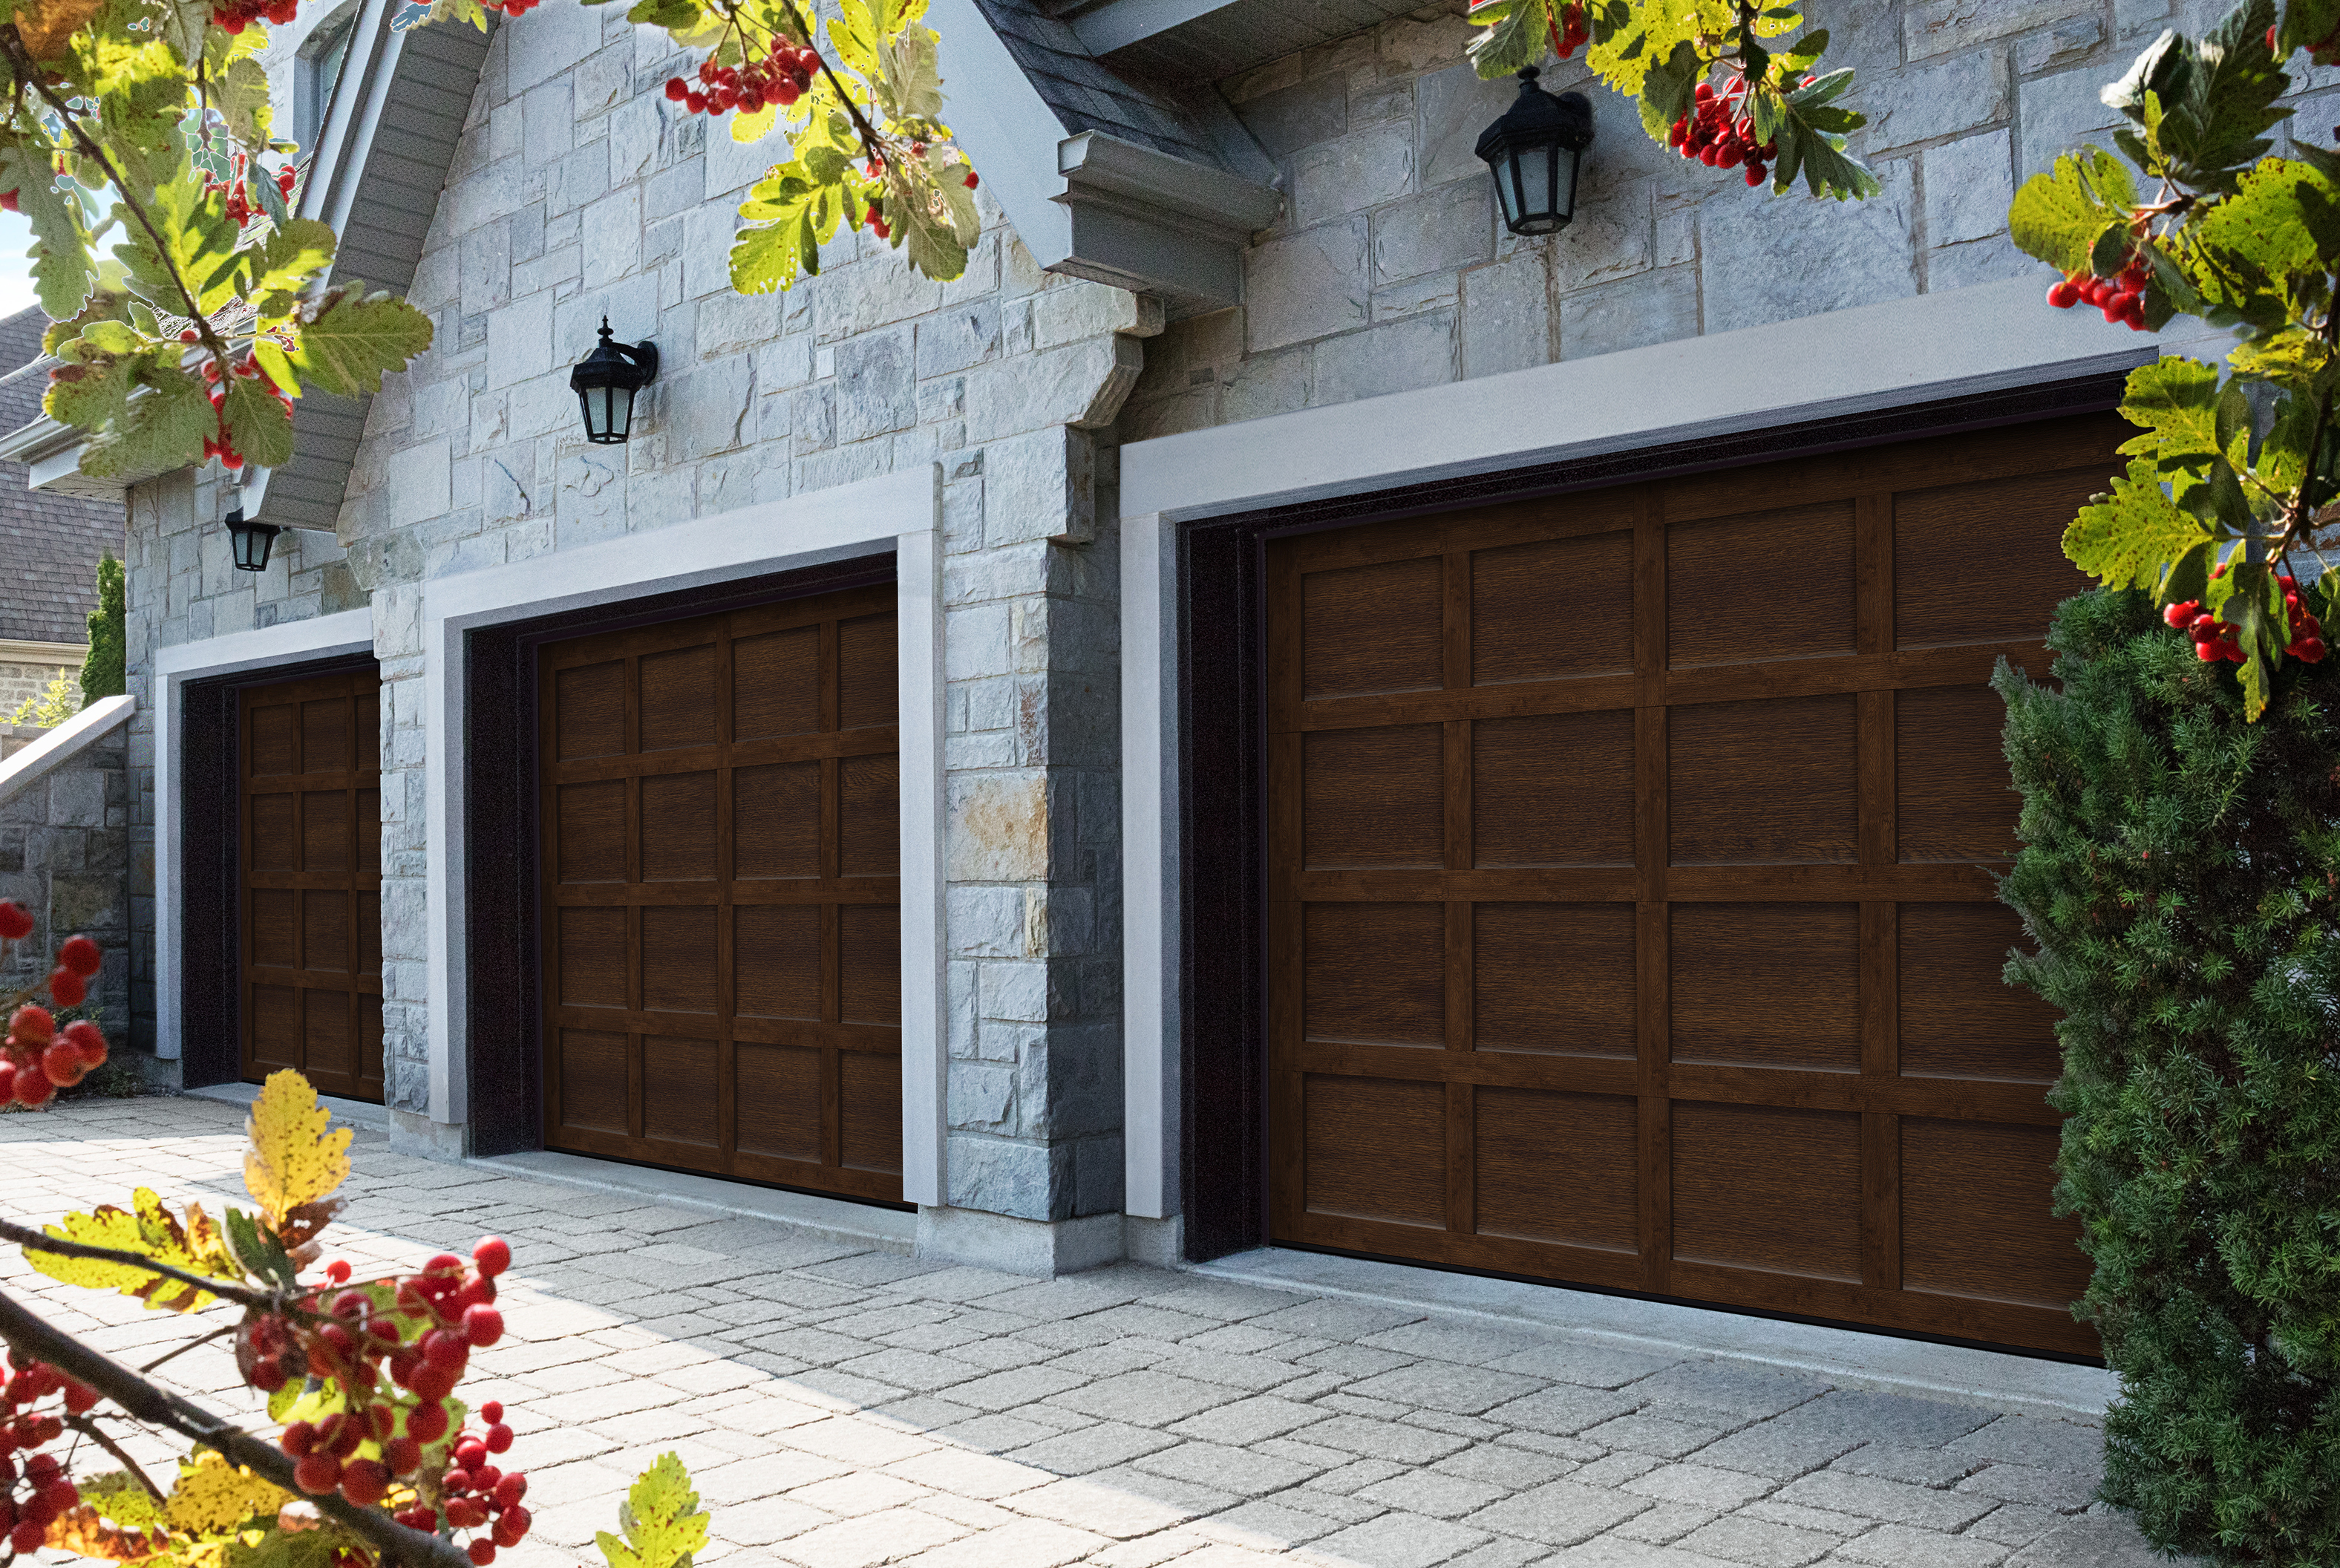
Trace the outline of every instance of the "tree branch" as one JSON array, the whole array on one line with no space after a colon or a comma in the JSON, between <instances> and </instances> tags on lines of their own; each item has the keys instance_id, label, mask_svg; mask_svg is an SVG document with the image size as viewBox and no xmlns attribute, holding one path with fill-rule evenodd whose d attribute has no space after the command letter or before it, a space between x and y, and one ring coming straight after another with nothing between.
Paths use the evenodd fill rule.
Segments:
<instances>
[{"instance_id":1,"label":"tree branch","mask_svg":"<svg viewBox=\"0 0 2340 1568\"><path fill-rule=\"evenodd\" d=\"M294 1478L294 1461L273 1444L245 1432L192 1402L146 1381L134 1372L55 1328L5 1293L0 1293L0 1335L20 1356L45 1363L94 1389L138 1421L175 1431L315 1505L320 1512L381 1553L383 1561L420 1568L473 1568L467 1553L450 1540L407 1528L379 1511L356 1507L334 1494L315 1496L301 1491Z\"/></svg>"},{"instance_id":2,"label":"tree branch","mask_svg":"<svg viewBox=\"0 0 2340 1568\"><path fill-rule=\"evenodd\" d=\"M122 1265L176 1280L221 1298L261 1311L283 1314L290 1309L276 1293L257 1290L236 1282L193 1273L137 1253L63 1239L5 1220L0 1220L0 1240L45 1254Z\"/></svg>"},{"instance_id":3,"label":"tree branch","mask_svg":"<svg viewBox=\"0 0 2340 1568\"><path fill-rule=\"evenodd\" d=\"M840 104L853 122L868 154L884 162L883 139L864 115L815 42L816 35L793 0L781 0L788 13L806 37L807 45L819 56L822 73L828 81Z\"/></svg>"},{"instance_id":4,"label":"tree branch","mask_svg":"<svg viewBox=\"0 0 2340 1568\"><path fill-rule=\"evenodd\" d=\"M64 1423L67 1428L90 1438L114 1458L158 1501L163 1501L166 1495L111 1435L105 1433L88 1415L67 1416Z\"/></svg>"}]
</instances>

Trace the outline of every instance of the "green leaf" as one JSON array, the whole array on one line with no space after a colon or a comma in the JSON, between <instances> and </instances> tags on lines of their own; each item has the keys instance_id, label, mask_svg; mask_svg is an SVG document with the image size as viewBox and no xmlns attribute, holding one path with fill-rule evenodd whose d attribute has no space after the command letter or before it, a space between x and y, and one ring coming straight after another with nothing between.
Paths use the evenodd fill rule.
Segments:
<instances>
[{"instance_id":1,"label":"green leaf","mask_svg":"<svg viewBox=\"0 0 2340 1568\"><path fill-rule=\"evenodd\" d=\"M1481 79L1493 79L1539 63L1544 57L1549 35L1544 0L1512 0L1509 4L1494 8L1482 7L1471 19L1488 24L1482 31L1474 35L1466 48Z\"/></svg>"},{"instance_id":2,"label":"green leaf","mask_svg":"<svg viewBox=\"0 0 2340 1568\"><path fill-rule=\"evenodd\" d=\"M2340 29L2340 0L2287 0L2279 29L2277 48L2285 58L2300 48L2315 45Z\"/></svg>"},{"instance_id":3,"label":"green leaf","mask_svg":"<svg viewBox=\"0 0 2340 1568\"><path fill-rule=\"evenodd\" d=\"M2335 197L2340 194L2310 164L2270 159L2240 178L2236 194L2219 203L2192 226L2192 241L2226 270L2246 280L2254 273L2276 282L2290 274L2326 270L2340 258L2340 250L2327 257L2317 240L2317 231L2331 226Z\"/></svg>"},{"instance_id":4,"label":"green leaf","mask_svg":"<svg viewBox=\"0 0 2340 1568\"><path fill-rule=\"evenodd\" d=\"M229 1207L224 1212L224 1229L230 1247L247 1271L276 1288L291 1290L297 1285L297 1268L276 1236L238 1208Z\"/></svg>"},{"instance_id":5,"label":"green leaf","mask_svg":"<svg viewBox=\"0 0 2340 1568\"><path fill-rule=\"evenodd\" d=\"M611 1568L687 1568L692 1554L705 1545L709 1525L708 1514L697 1511L699 1501L683 1464L674 1453L667 1453L638 1478L620 1511L626 1541L606 1532L597 1533L596 1543Z\"/></svg>"},{"instance_id":6,"label":"green leaf","mask_svg":"<svg viewBox=\"0 0 2340 1568\"><path fill-rule=\"evenodd\" d=\"M2087 146L2057 157L2051 173L2033 176L2018 191L2009 213L2011 236L2019 250L2067 273L2093 267L2096 250L2108 234L2125 239L2136 203L2135 190L2125 164L2104 149Z\"/></svg>"},{"instance_id":7,"label":"green leaf","mask_svg":"<svg viewBox=\"0 0 2340 1568\"><path fill-rule=\"evenodd\" d=\"M82 1501L91 1505L104 1518L125 1528L135 1529L164 1525L162 1503L126 1469L77 1480Z\"/></svg>"},{"instance_id":8,"label":"green leaf","mask_svg":"<svg viewBox=\"0 0 2340 1568\"><path fill-rule=\"evenodd\" d=\"M161 308L174 314L193 314L183 289L194 291L198 307L207 313L231 297L236 227L227 220L217 201L207 196L183 157L173 177L155 187L144 205L154 231L123 213L127 239L114 249L138 291ZM224 282L213 281L224 267L230 274Z\"/></svg>"},{"instance_id":9,"label":"green leaf","mask_svg":"<svg viewBox=\"0 0 2340 1568\"><path fill-rule=\"evenodd\" d=\"M297 399L302 395L302 387L289 356L283 348L272 338L263 336L255 340L252 348L253 357L272 381L288 395Z\"/></svg>"},{"instance_id":10,"label":"green leaf","mask_svg":"<svg viewBox=\"0 0 2340 1568\"><path fill-rule=\"evenodd\" d=\"M278 468L290 461L293 452L292 418L286 408L254 378L237 375L228 377L228 390L223 412L234 448L251 463L263 468Z\"/></svg>"},{"instance_id":11,"label":"green leaf","mask_svg":"<svg viewBox=\"0 0 2340 1568\"><path fill-rule=\"evenodd\" d=\"M213 103L222 113L230 134L247 149L259 150L269 142L272 116L270 83L261 60L248 57L233 62L223 79L213 85ZM267 184L271 178L264 170L258 174L259 183Z\"/></svg>"},{"instance_id":12,"label":"green leaf","mask_svg":"<svg viewBox=\"0 0 2340 1568\"><path fill-rule=\"evenodd\" d=\"M2114 478L2112 491L2082 509L2063 537L2063 551L2074 563L2111 588L2157 587L2167 563L2211 539L2206 530L2170 501L2153 461L2140 458L2132 461L2126 475Z\"/></svg>"},{"instance_id":13,"label":"green leaf","mask_svg":"<svg viewBox=\"0 0 2340 1568\"><path fill-rule=\"evenodd\" d=\"M2165 103L2185 92L2196 69L2193 42L2176 31L2166 29L2136 58L2127 74L2100 90L2100 101L2141 124L2146 123L2148 96Z\"/></svg>"},{"instance_id":14,"label":"green leaf","mask_svg":"<svg viewBox=\"0 0 2340 1568\"><path fill-rule=\"evenodd\" d=\"M31 252L39 300L45 313L56 321L71 318L80 312L96 280L96 270L78 200L56 188L52 149L41 140L0 132L0 191L12 191L35 237Z\"/></svg>"},{"instance_id":15,"label":"green leaf","mask_svg":"<svg viewBox=\"0 0 2340 1568\"><path fill-rule=\"evenodd\" d=\"M241 1276L222 1245L220 1234L198 1204L189 1203L184 1222L173 1215L151 1188L135 1190L131 1211L104 1205L89 1214L68 1214L60 1224L45 1227L45 1235L138 1255L193 1274L233 1281ZM29 1246L25 1249L27 1263L43 1275L84 1287L116 1290L144 1301L151 1309L193 1313L217 1299L200 1288L131 1265L45 1253Z\"/></svg>"},{"instance_id":16,"label":"green leaf","mask_svg":"<svg viewBox=\"0 0 2340 1568\"><path fill-rule=\"evenodd\" d=\"M251 293L255 296L279 293L299 293L332 264L338 241L331 226L316 220L293 218L278 225L251 261Z\"/></svg>"},{"instance_id":17,"label":"green leaf","mask_svg":"<svg viewBox=\"0 0 2340 1568\"><path fill-rule=\"evenodd\" d=\"M299 337L292 361L304 382L341 396L367 396L378 389L382 374L401 370L431 344L431 320L404 300L379 293L363 296L354 288L337 288L299 312Z\"/></svg>"}]
</instances>

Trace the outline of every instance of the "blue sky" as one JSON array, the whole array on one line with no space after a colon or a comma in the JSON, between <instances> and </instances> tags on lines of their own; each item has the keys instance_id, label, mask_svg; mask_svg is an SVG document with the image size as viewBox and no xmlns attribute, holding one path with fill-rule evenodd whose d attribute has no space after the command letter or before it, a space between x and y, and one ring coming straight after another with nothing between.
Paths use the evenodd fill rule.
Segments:
<instances>
[{"instance_id":1,"label":"blue sky","mask_svg":"<svg viewBox=\"0 0 2340 1568\"><path fill-rule=\"evenodd\" d=\"M10 315L35 303L29 273L30 262L26 253L33 241L25 217L17 213L0 213L0 316Z\"/></svg>"}]
</instances>

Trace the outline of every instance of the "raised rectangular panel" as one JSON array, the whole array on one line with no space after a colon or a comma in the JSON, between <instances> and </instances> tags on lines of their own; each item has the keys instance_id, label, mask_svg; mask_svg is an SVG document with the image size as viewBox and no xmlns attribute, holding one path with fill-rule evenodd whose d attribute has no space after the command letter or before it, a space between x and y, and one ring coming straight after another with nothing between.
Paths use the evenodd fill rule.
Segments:
<instances>
[{"instance_id":1,"label":"raised rectangular panel","mask_svg":"<svg viewBox=\"0 0 2340 1568\"><path fill-rule=\"evenodd\" d=\"M248 963L273 968L294 968L299 966L298 891L286 888L254 888L249 894L251 948L246 958Z\"/></svg>"},{"instance_id":2,"label":"raised rectangular panel","mask_svg":"<svg viewBox=\"0 0 2340 1568\"><path fill-rule=\"evenodd\" d=\"M1672 1059L1681 1062L1858 1072L1861 1062L1859 1004L1860 909L1854 904L1681 904L1670 909L1670 1032Z\"/></svg>"},{"instance_id":3,"label":"raised rectangular panel","mask_svg":"<svg viewBox=\"0 0 2340 1568\"><path fill-rule=\"evenodd\" d=\"M1855 505L1845 500L1672 525L1667 531L1668 653L1674 667L1853 653L1856 631Z\"/></svg>"},{"instance_id":4,"label":"raised rectangular panel","mask_svg":"<svg viewBox=\"0 0 2340 1568\"><path fill-rule=\"evenodd\" d=\"M640 807L640 881L711 880L717 876L717 779L714 772L706 772L644 776L639 782Z\"/></svg>"},{"instance_id":5,"label":"raised rectangular panel","mask_svg":"<svg viewBox=\"0 0 2340 1568\"><path fill-rule=\"evenodd\" d=\"M1861 1117L1854 1113L1676 1101L1671 1110L1673 1255L1679 1260L1852 1283L1859 1280Z\"/></svg>"},{"instance_id":6,"label":"raised rectangular panel","mask_svg":"<svg viewBox=\"0 0 2340 1568\"><path fill-rule=\"evenodd\" d=\"M306 701L301 704L302 755L303 773L347 772L354 764L349 699L338 697Z\"/></svg>"},{"instance_id":7,"label":"raised rectangular panel","mask_svg":"<svg viewBox=\"0 0 2340 1568\"><path fill-rule=\"evenodd\" d=\"M642 655L638 663L640 695L640 750L645 753L716 743L717 738L717 650L709 644Z\"/></svg>"},{"instance_id":8,"label":"raised rectangular panel","mask_svg":"<svg viewBox=\"0 0 2340 1568\"><path fill-rule=\"evenodd\" d=\"M628 1037L621 1033L563 1028L558 1032L559 1072L558 1121L563 1126L621 1136L628 1134L629 1077Z\"/></svg>"},{"instance_id":9,"label":"raised rectangular panel","mask_svg":"<svg viewBox=\"0 0 2340 1568\"><path fill-rule=\"evenodd\" d=\"M1621 531L1485 549L1471 554L1471 680L1476 685L1566 679L1630 671L1633 640L1631 578L1632 536Z\"/></svg>"},{"instance_id":10,"label":"raised rectangular panel","mask_svg":"<svg viewBox=\"0 0 2340 1568\"><path fill-rule=\"evenodd\" d=\"M846 1167L897 1175L901 1169L902 1133L901 1092L902 1067L898 1056L848 1050L839 1052L840 1161Z\"/></svg>"},{"instance_id":11,"label":"raised rectangular panel","mask_svg":"<svg viewBox=\"0 0 2340 1568\"><path fill-rule=\"evenodd\" d=\"M846 877L892 877L899 875L899 757L890 754L846 758L839 762L839 845L838 875Z\"/></svg>"},{"instance_id":12,"label":"raised rectangular panel","mask_svg":"<svg viewBox=\"0 0 2340 1568\"><path fill-rule=\"evenodd\" d=\"M555 793L558 830L558 878L564 884L626 881L625 812L627 786L621 779L560 785Z\"/></svg>"},{"instance_id":13,"label":"raised rectangular panel","mask_svg":"<svg viewBox=\"0 0 2340 1568\"><path fill-rule=\"evenodd\" d=\"M1303 987L1305 1038L1321 1041L1437 1047L1444 1041L1444 907L1440 904L1315 903L1307 907L1304 918Z\"/></svg>"},{"instance_id":14,"label":"raised rectangular panel","mask_svg":"<svg viewBox=\"0 0 2340 1568\"><path fill-rule=\"evenodd\" d=\"M1895 621L1898 645L1906 648L2045 638L2055 605L2090 584L2062 553L2061 540L2077 511L2106 487L2114 467L2078 468L1904 491L1894 498Z\"/></svg>"},{"instance_id":15,"label":"raised rectangular panel","mask_svg":"<svg viewBox=\"0 0 2340 1568\"><path fill-rule=\"evenodd\" d=\"M1473 863L1483 868L1631 865L1634 839L1634 715L1631 710L1476 719L1471 728Z\"/></svg>"},{"instance_id":16,"label":"raised rectangular panel","mask_svg":"<svg viewBox=\"0 0 2340 1568\"><path fill-rule=\"evenodd\" d=\"M342 872L351 870L352 846L351 804L348 791L338 789L304 791L301 798L302 836L302 869L312 872Z\"/></svg>"},{"instance_id":17,"label":"raised rectangular panel","mask_svg":"<svg viewBox=\"0 0 2340 1568\"><path fill-rule=\"evenodd\" d=\"M818 877L822 825L820 762L800 761L738 769L732 774L735 877L742 879Z\"/></svg>"},{"instance_id":18,"label":"raised rectangular panel","mask_svg":"<svg viewBox=\"0 0 2340 1568\"><path fill-rule=\"evenodd\" d=\"M2001 741L2006 718L2005 703L1988 687L1978 685L1904 690L1895 694L1896 839L1899 858L1904 862L1962 862L2012 858L2019 846L2014 833L2021 802L2014 791Z\"/></svg>"},{"instance_id":19,"label":"raised rectangular panel","mask_svg":"<svg viewBox=\"0 0 2340 1568\"><path fill-rule=\"evenodd\" d=\"M819 627L802 626L737 640L733 643L733 739L741 741L811 733L819 729Z\"/></svg>"},{"instance_id":20,"label":"raised rectangular panel","mask_svg":"<svg viewBox=\"0 0 2340 1568\"><path fill-rule=\"evenodd\" d=\"M2060 1048L2055 1035L2056 1011L2028 987L2005 984L2001 974L2011 948L2027 945L2019 917L2000 904L1992 903L1903 904L1899 910L1899 1030L1900 1071L1909 1076L2052 1084L2061 1072Z\"/></svg>"},{"instance_id":21,"label":"raised rectangular panel","mask_svg":"<svg viewBox=\"0 0 2340 1568\"><path fill-rule=\"evenodd\" d=\"M1443 685L1443 562L1436 557L1311 572L1302 581L1302 683L1307 700L1410 690L1436 690Z\"/></svg>"},{"instance_id":22,"label":"raised rectangular panel","mask_svg":"<svg viewBox=\"0 0 2340 1568\"><path fill-rule=\"evenodd\" d=\"M1413 1226L1444 1226L1445 1155L1445 1089L1440 1083L1309 1075L1304 1085L1303 1130L1305 1208L1312 1213Z\"/></svg>"},{"instance_id":23,"label":"raised rectangular panel","mask_svg":"<svg viewBox=\"0 0 2340 1568\"><path fill-rule=\"evenodd\" d=\"M300 770L296 735L296 717L294 704L279 702L249 707L247 717L248 772L253 778L289 775Z\"/></svg>"},{"instance_id":24,"label":"raised rectangular panel","mask_svg":"<svg viewBox=\"0 0 2340 1568\"><path fill-rule=\"evenodd\" d=\"M735 926L735 1010L739 1016L817 1020L821 1017L822 968L821 909L816 905L742 906L732 910Z\"/></svg>"},{"instance_id":25,"label":"raised rectangular panel","mask_svg":"<svg viewBox=\"0 0 2340 1568\"><path fill-rule=\"evenodd\" d=\"M841 729L888 726L897 723L898 700L897 619L889 612L840 621L838 628L839 680L838 724Z\"/></svg>"},{"instance_id":26,"label":"raised rectangular panel","mask_svg":"<svg viewBox=\"0 0 2340 1568\"><path fill-rule=\"evenodd\" d=\"M1302 739L1303 865L1312 869L1366 868L1437 868L1444 862L1443 726L1425 724L1312 732Z\"/></svg>"},{"instance_id":27,"label":"raised rectangular panel","mask_svg":"<svg viewBox=\"0 0 2340 1568\"><path fill-rule=\"evenodd\" d=\"M815 1049L740 1041L735 1047L736 1074L734 1087L737 1146L741 1153L818 1165L822 1159L821 1097L821 1053Z\"/></svg>"},{"instance_id":28,"label":"raised rectangular panel","mask_svg":"<svg viewBox=\"0 0 2340 1568\"><path fill-rule=\"evenodd\" d=\"M612 907L570 908L553 911L557 940L556 1002L559 1006L621 1008L627 1007L630 960L626 909Z\"/></svg>"},{"instance_id":29,"label":"raised rectangular panel","mask_svg":"<svg viewBox=\"0 0 2340 1568\"><path fill-rule=\"evenodd\" d=\"M719 1010L718 911L713 906L653 905L640 909L641 1007L649 1011L712 1014Z\"/></svg>"},{"instance_id":30,"label":"raised rectangular panel","mask_svg":"<svg viewBox=\"0 0 2340 1568\"><path fill-rule=\"evenodd\" d=\"M554 677L556 703L555 748L559 759L572 760L619 755L625 751L624 661L612 661L558 670Z\"/></svg>"},{"instance_id":31,"label":"raised rectangular panel","mask_svg":"<svg viewBox=\"0 0 2340 1568\"><path fill-rule=\"evenodd\" d=\"M899 1027L901 1020L900 979L900 909L891 905L845 905L838 910L840 1021L847 1023Z\"/></svg>"},{"instance_id":32,"label":"raised rectangular panel","mask_svg":"<svg viewBox=\"0 0 2340 1568\"><path fill-rule=\"evenodd\" d=\"M646 1035L640 1043L643 1055L642 1093L644 1136L659 1141L715 1148L720 1144L717 1043L710 1039Z\"/></svg>"},{"instance_id":33,"label":"raised rectangular panel","mask_svg":"<svg viewBox=\"0 0 2340 1568\"><path fill-rule=\"evenodd\" d=\"M1480 1051L1521 1051L1631 1058L1636 1053L1636 911L1631 904L1482 904L1472 908L1472 1046Z\"/></svg>"},{"instance_id":34,"label":"raised rectangular panel","mask_svg":"<svg viewBox=\"0 0 2340 1568\"><path fill-rule=\"evenodd\" d=\"M1900 1124L1902 1215L1901 1275L1904 1289L2065 1309L2085 1291L2091 1275L2091 1262L2078 1246L2078 1221L2053 1215L2052 1197L2060 1134L2057 1127L1907 1117Z\"/></svg>"},{"instance_id":35,"label":"raised rectangular panel","mask_svg":"<svg viewBox=\"0 0 2340 1568\"><path fill-rule=\"evenodd\" d=\"M1675 706L1667 714L1670 753L1668 812L1672 864L1692 866L1854 863L1858 858L1857 703L1853 694Z\"/></svg>"},{"instance_id":36,"label":"raised rectangular panel","mask_svg":"<svg viewBox=\"0 0 2340 1568\"><path fill-rule=\"evenodd\" d=\"M1638 1249L1637 1104L1630 1097L1480 1087L1473 1092L1476 1226L1478 1233L1631 1252Z\"/></svg>"}]
</instances>

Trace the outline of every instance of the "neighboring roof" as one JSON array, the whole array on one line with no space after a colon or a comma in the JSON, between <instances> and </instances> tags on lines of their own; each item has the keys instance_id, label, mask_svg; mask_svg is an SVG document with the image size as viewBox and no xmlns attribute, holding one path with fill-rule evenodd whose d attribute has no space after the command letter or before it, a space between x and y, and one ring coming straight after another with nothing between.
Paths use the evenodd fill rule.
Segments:
<instances>
[{"instance_id":1,"label":"neighboring roof","mask_svg":"<svg viewBox=\"0 0 2340 1568\"><path fill-rule=\"evenodd\" d=\"M109 548L118 558L125 548L125 511L121 501L91 501L26 487L24 464L0 461L0 640L79 644L86 641L86 615L97 607L95 569L100 555ZM47 382L46 363L36 362L49 319L35 306L0 321L0 429L16 430L38 419Z\"/></svg>"}]
</instances>

